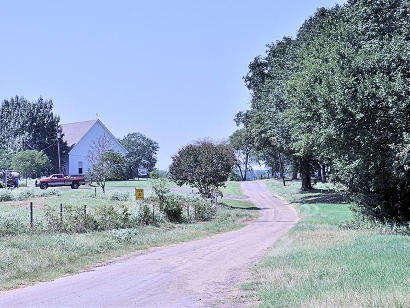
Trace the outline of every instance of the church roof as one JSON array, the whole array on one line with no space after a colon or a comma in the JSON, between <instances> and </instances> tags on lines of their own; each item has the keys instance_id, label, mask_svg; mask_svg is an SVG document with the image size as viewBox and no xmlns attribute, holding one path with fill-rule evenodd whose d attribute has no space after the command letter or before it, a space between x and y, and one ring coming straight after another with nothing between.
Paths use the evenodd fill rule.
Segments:
<instances>
[{"instance_id":1,"label":"church roof","mask_svg":"<svg viewBox=\"0 0 410 308\"><path fill-rule=\"evenodd\" d=\"M62 131L64 135L63 137L64 141L66 141L68 146L71 147L78 143L82 138L93 126L98 120L88 120L90 121L86 121L71 123L63 124L61 125Z\"/></svg>"}]
</instances>

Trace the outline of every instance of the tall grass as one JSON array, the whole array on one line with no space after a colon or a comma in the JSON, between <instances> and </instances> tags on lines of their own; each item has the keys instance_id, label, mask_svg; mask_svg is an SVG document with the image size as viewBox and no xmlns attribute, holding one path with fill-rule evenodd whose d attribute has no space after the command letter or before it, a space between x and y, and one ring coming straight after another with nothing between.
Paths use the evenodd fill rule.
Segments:
<instances>
[{"instance_id":1,"label":"tall grass","mask_svg":"<svg viewBox=\"0 0 410 308\"><path fill-rule=\"evenodd\" d=\"M216 216L213 220L196 224L185 223L181 224L166 223L159 226L137 226L133 228L121 229L116 229L108 231L97 231L86 233L55 233L25 234L1 237L0 246L0 289L9 289L19 285L52 279L70 273L74 273L103 261L134 251L162 245L192 240L223 232L237 229L243 226L245 221L256 217L258 212L238 209L218 208Z\"/></svg>"}]
</instances>

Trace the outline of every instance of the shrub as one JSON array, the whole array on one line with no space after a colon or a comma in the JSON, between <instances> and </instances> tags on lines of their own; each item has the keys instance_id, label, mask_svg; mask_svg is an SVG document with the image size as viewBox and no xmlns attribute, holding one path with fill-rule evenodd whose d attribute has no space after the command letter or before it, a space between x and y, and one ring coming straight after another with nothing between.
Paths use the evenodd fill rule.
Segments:
<instances>
[{"instance_id":1,"label":"shrub","mask_svg":"<svg viewBox=\"0 0 410 308\"><path fill-rule=\"evenodd\" d=\"M181 199L179 196L170 194L167 198L163 210L168 220L172 222L182 222L183 218L182 214L183 212L183 204Z\"/></svg>"},{"instance_id":2,"label":"shrub","mask_svg":"<svg viewBox=\"0 0 410 308\"><path fill-rule=\"evenodd\" d=\"M105 205L97 208L95 217L97 225L97 230L107 230L125 228L132 226L133 222L131 218L131 214L128 207L125 205L121 205L117 207L110 205Z\"/></svg>"},{"instance_id":3,"label":"shrub","mask_svg":"<svg viewBox=\"0 0 410 308\"><path fill-rule=\"evenodd\" d=\"M152 212L148 204L144 202L138 215L138 220L140 224L144 224L147 225L151 223L152 221Z\"/></svg>"},{"instance_id":4,"label":"shrub","mask_svg":"<svg viewBox=\"0 0 410 308\"><path fill-rule=\"evenodd\" d=\"M110 236L117 242L124 242L131 243L135 241L137 239L138 235L138 230L134 229L121 229L117 230L113 230L109 232Z\"/></svg>"},{"instance_id":5,"label":"shrub","mask_svg":"<svg viewBox=\"0 0 410 308\"><path fill-rule=\"evenodd\" d=\"M15 217L5 216L0 216L0 236L10 235L14 235L23 233L27 231L27 226L19 219Z\"/></svg>"},{"instance_id":6,"label":"shrub","mask_svg":"<svg viewBox=\"0 0 410 308\"><path fill-rule=\"evenodd\" d=\"M152 179L158 179L160 177L159 172L157 169L152 170L149 174L149 177Z\"/></svg>"},{"instance_id":7,"label":"shrub","mask_svg":"<svg viewBox=\"0 0 410 308\"><path fill-rule=\"evenodd\" d=\"M20 188L12 191L14 201L15 200L22 201L31 198L35 197L35 193L33 190L29 189Z\"/></svg>"},{"instance_id":8,"label":"shrub","mask_svg":"<svg viewBox=\"0 0 410 308\"><path fill-rule=\"evenodd\" d=\"M62 192L54 188L50 188L46 190L41 190L35 194L38 196L41 197L56 196L60 196Z\"/></svg>"},{"instance_id":9,"label":"shrub","mask_svg":"<svg viewBox=\"0 0 410 308\"><path fill-rule=\"evenodd\" d=\"M13 201L14 199L12 194L10 190L6 189L4 189L0 191L0 202L9 201Z\"/></svg>"},{"instance_id":10,"label":"shrub","mask_svg":"<svg viewBox=\"0 0 410 308\"><path fill-rule=\"evenodd\" d=\"M215 217L216 213L216 207L211 203L202 199L202 200L198 198L194 203L195 208L196 212L196 219L199 220L204 221L208 221Z\"/></svg>"},{"instance_id":11,"label":"shrub","mask_svg":"<svg viewBox=\"0 0 410 308\"><path fill-rule=\"evenodd\" d=\"M128 192L114 192L110 194L109 199L112 201L128 201L130 196Z\"/></svg>"},{"instance_id":12,"label":"shrub","mask_svg":"<svg viewBox=\"0 0 410 308\"><path fill-rule=\"evenodd\" d=\"M61 218L59 210L50 206L45 206L45 218L48 229L52 231L68 232L77 233L86 232L92 230L96 230L97 228L96 222L92 215L84 215L84 211L82 207L69 205L64 205L62 219Z\"/></svg>"},{"instance_id":13,"label":"shrub","mask_svg":"<svg viewBox=\"0 0 410 308\"><path fill-rule=\"evenodd\" d=\"M166 179L161 178L154 181L152 183L153 196L158 200L160 210L163 211L163 210L166 205L167 201L170 197L171 196L170 192L171 192L169 188L168 189L168 184Z\"/></svg>"}]
</instances>

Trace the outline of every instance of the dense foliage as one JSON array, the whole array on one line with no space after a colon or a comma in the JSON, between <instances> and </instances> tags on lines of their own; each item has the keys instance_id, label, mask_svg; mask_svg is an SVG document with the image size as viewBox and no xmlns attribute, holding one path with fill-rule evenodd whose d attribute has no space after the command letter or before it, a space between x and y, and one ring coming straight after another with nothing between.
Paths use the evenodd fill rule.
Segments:
<instances>
[{"instance_id":1,"label":"dense foliage","mask_svg":"<svg viewBox=\"0 0 410 308\"><path fill-rule=\"evenodd\" d=\"M301 27L295 39L285 38L281 41L268 46L267 54L263 57L258 57L251 63L249 72L245 79L252 94L251 110L245 112L251 116L250 124L255 144L261 150L280 154L296 165L301 173L303 182L302 189L310 189L310 177L314 175L326 180L329 174L332 180L344 184L357 202L361 213L378 220L405 222L410 221L410 78L410 8L406 0L350 0L346 5L327 9L321 9Z\"/></svg>"},{"instance_id":2,"label":"dense foliage","mask_svg":"<svg viewBox=\"0 0 410 308\"><path fill-rule=\"evenodd\" d=\"M52 100L45 100L41 97L35 101L31 102L23 97L16 96L9 99L5 99L1 104L0 109L0 149L10 153L14 153L26 150L32 150L43 151L51 161L50 168L52 172L58 172L57 135L61 130L59 127L59 117L53 113L53 104ZM67 145L60 140L61 158L68 150ZM6 168L6 166L0 166L0 168Z\"/></svg>"},{"instance_id":3,"label":"dense foliage","mask_svg":"<svg viewBox=\"0 0 410 308\"><path fill-rule=\"evenodd\" d=\"M26 179L29 178L39 177L44 174L48 170L50 165L50 161L48 157L41 151L31 150L26 150L17 153L13 156L11 164L12 168L23 175Z\"/></svg>"},{"instance_id":4,"label":"dense foliage","mask_svg":"<svg viewBox=\"0 0 410 308\"><path fill-rule=\"evenodd\" d=\"M121 144L128 150L127 159L127 171L130 178L140 177L139 170L144 167L149 173L153 170L157 161L157 157L156 156L159 149L158 143L152 140L144 135L140 133L130 133L120 140Z\"/></svg>"},{"instance_id":5,"label":"dense foliage","mask_svg":"<svg viewBox=\"0 0 410 308\"><path fill-rule=\"evenodd\" d=\"M201 195L205 197L210 197L222 186L229 176L235 163L235 157L233 151L230 146L223 144L217 144L207 141L201 141L194 144L187 145L178 152L178 154L172 157L172 163L169 169L170 177L180 186L187 184L198 189Z\"/></svg>"}]
</instances>

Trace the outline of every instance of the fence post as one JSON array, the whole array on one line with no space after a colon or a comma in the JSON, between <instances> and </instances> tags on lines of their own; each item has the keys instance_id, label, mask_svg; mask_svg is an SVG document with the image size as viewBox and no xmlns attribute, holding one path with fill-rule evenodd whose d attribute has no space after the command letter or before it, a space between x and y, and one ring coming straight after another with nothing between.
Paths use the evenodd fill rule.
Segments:
<instances>
[{"instance_id":1,"label":"fence post","mask_svg":"<svg viewBox=\"0 0 410 308\"><path fill-rule=\"evenodd\" d=\"M97 194L97 188L95 186L95 198Z\"/></svg>"},{"instance_id":2,"label":"fence post","mask_svg":"<svg viewBox=\"0 0 410 308\"><path fill-rule=\"evenodd\" d=\"M63 205L64 204L60 203L60 221L63 222Z\"/></svg>"},{"instance_id":3,"label":"fence post","mask_svg":"<svg viewBox=\"0 0 410 308\"><path fill-rule=\"evenodd\" d=\"M33 228L33 202L30 202L30 227Z\"/></svg>"},{"instance_id":4,"label":"fence post","mask_svg":"<svg viewBox=\"0 0 410 308\"><path fill-rule=\"evenodd\" d=\"M153 203L153 212L152 213L153 217L151 218L153 218L153 222L155 222L155 216L154 211L155 207Z\"/></svg>"}]
</instances>

